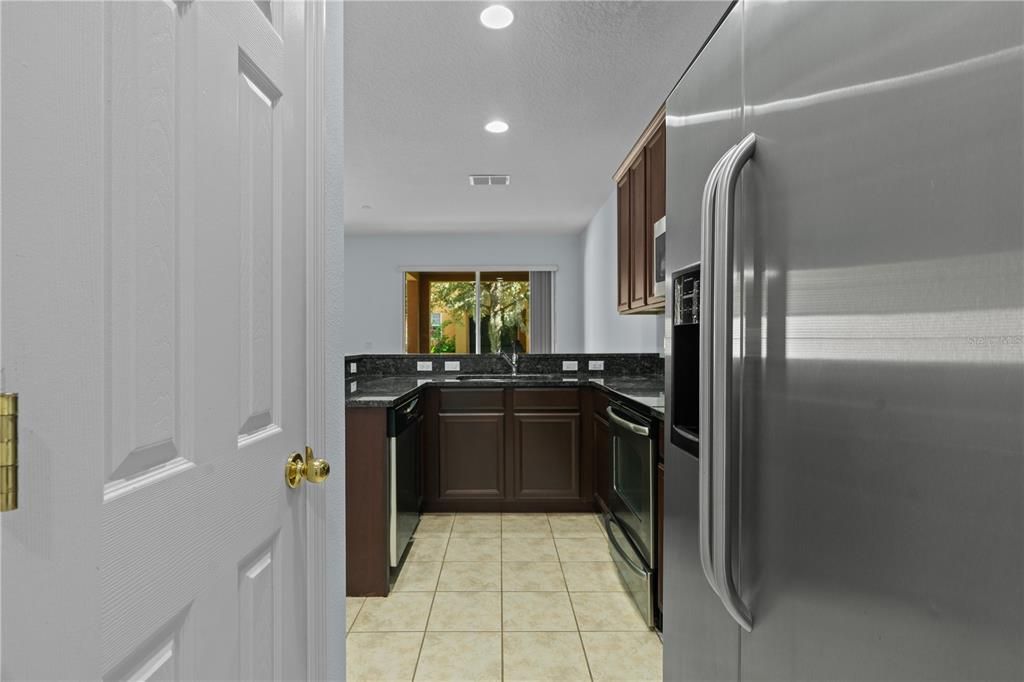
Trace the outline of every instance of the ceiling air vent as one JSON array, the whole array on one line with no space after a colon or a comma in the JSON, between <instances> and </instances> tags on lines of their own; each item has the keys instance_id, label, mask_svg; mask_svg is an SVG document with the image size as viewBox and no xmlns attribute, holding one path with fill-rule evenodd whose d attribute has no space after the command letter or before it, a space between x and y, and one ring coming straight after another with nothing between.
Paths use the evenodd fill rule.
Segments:
<instances>
[{"instance_id":1,"label":"ceiling air vent","mask_svg":"<svg viewBox=\"0 0 1024 682\"><path fill-rule=\"evenodd\" d=\"M505 186L510 184L510 175L469 175L469 181L471 186Z\"/></svg>"}]
</instances>

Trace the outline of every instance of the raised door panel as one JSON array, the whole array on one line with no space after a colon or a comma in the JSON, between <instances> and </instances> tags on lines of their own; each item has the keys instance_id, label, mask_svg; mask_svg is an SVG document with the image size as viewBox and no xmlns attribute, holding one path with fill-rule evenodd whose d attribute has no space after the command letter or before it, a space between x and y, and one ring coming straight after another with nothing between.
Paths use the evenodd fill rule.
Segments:
<instances>
[{"instance_id":1,"label":"raised door panel","mask_svg":"<svg viewBox=\"0 0 1024 682\"><path fill-rule=\"evenodd\" d=\"M240 298L239 379L239 445L243 447L249 439L277 429L281 406L280 377L281 322L280 297L277 287L281 266L281 115L277 107L282 94L272 81L245 51L239 50L238 74L239 180Z\"/></svg>"},{"instance_id":2,"label":"raised door panel","mask_svg":"<svg viewBox=\"0 0 1024 682\"><path fill-rule=\"evenodd\" d=\"M440 499L490 499L503 498L505 493L504 460L504 413L490 414L441 414L438 419L439 433L438 471Z\"/></svg>"},{"instance_id":3,"label":"raised door panel","mask_svg":"<svg viewBox=\"0 0 1024 682\"><path fill-rule=\"evenodd\" d=\"M107 450L104 498L109 501L130 490L141 481L179 472L192 466L193 414L191 396L195 362L193 353L194 311L192 305L193 231L191 196L175 189L188 176L188 150L181 145L191 131L191 122L181 112L188 104L187 94L179 93L181 82L189 83L187 56L179 55L175 46L189 34L173 6L152 2L112 7L110 42L111 134L108 142L111 186L108 237L105 241L106 301L110 360L106 385L111 412L111 447Z\"/></svg>"},{"instance_id":4,"label":"raised door panel","mask_svg":"<svg viewBox=\"0 0 1024 682\"><path fill-rule=\"evenodd\" d=\"M619 182L617 186L617 272L618 294L617 305L619 311L629 310L630 301L630 191L629 176L628 171Z\"/></svg>"},{"instance_id":5,"label":"raised door panel","mask_svg":"<svg viewBox=\"0 0 1024 682\"><path fill-rule=\"evenodd\" d=\"M647 249L646 200L646 181L645 154L642 150L629 170L630 202L629 228L630 258L629 296L630 308L643 307L647 301Z\"/></svg>"},{"instance_id":6,"label":"raised door panel","mask_svg":"<svg viewBox=\"0 0 1024 682\"><path fill-rule=\"evenodd\" d=\"M513 419L514 463L514 494L516 498L567 499L581 499L581 477L579 432L580 422L579 413L569 414L514 414Z\"/></svg>"},{"instance_id":7,"label":"raised door panel","mask_svg":"<svg viewBox=\"0 0 1024 682\"><path fill-rule=\"evenodd\" d=\"M664 295L656 295L654 288L656 266L654 260L654 224L666 215L666 149L665 126L663 122L655 131L645 146L646 211L645 226L645 237L647 241L645 256L646 299L649 305L663 301Z\"/></svg>"}]
</instances>

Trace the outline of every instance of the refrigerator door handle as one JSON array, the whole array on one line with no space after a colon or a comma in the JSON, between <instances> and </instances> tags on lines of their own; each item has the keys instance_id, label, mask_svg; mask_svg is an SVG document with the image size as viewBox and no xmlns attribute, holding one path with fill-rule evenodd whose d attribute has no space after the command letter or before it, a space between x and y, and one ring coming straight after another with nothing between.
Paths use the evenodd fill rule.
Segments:
<instances>
[{"instance_id":1,"label":"refrigerator door handle","mask_svg":"<svg viewBox=\"0 0 1024 682\"><path fill-rule=\"evenodd\" d=\"M715 221L718 228L714 243L715 265L714 279L716 295L713 304L713 345L712 380L716 389L712 409L712 446L714 453L712 466L713 504L713 563L721 601L734 620L747 632L752 631L752 616L738 593L733 572L732 533L736 526L732 493L737 486L732 479L739 462L730 462L732 421L730 411L732 403L733 359L732 307L733 291L733 255L735 216L734 205L736 185L743 166L754 155L756 136L751 132L738 143L723 165L720 182L715 199Z\"/></svg>"},{"instance_id":2,"label":"refrigerator door handle","mask_svg":"<svg viewBox=\"0 0 1024 682\"><path fill-rule=\"evenodd\" d=\"M720 592L713 567L712 550L711 513L712 479L711 475L712 443L711 413L712 371L710 364L712 356L712 327L713 313L710 307L714 300L714 209L716 192L725 162L736 149L733 145L715 164L707 179L703 192L701 208L702 269L701 274L701 321L699 329L699 385L698 389L699 413L698 467L699 471L699 543L701 564L706 580L716 594Z\"/></svg>"}]
</instances>

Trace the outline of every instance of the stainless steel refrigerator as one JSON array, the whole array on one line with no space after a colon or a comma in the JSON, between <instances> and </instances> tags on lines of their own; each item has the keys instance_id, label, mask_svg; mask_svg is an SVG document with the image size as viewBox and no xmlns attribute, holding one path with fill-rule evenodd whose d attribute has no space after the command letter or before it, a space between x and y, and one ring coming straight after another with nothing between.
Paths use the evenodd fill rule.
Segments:
<instances>
[{"instance_id":1,"label":"stainless steel refrigerator","mask_svg":"<svg viewBox=\"0 0 1024 682\"><path fill-rule=\"evenodd\" d=\"M1024 679L1024 5L1017 3L865 3L739 2L733 5L672 93L667 106L667 341L664 648L665 680Z\"/></svg>"}]
</instances>

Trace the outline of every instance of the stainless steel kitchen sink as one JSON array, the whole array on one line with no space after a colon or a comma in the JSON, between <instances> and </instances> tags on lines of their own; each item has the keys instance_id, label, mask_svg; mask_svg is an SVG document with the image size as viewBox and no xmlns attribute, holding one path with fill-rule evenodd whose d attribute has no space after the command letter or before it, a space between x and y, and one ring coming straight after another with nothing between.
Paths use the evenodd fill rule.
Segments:
<instances>
[{"instance_id":1,"label":"stainless steel kitchen sink","mask_svg":"<svg viewBox=\"0 0 1024 682\"><path fill-rule=\"evenodd\" d=\"M497 382L535 381L552 380L551 376L543 374L518 374L514 375L510 374L463 374L456 377L458 381Z\"/></svg>"}]
</instances>

